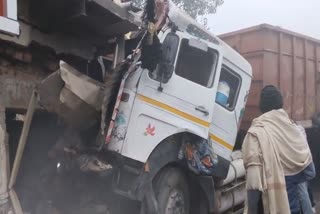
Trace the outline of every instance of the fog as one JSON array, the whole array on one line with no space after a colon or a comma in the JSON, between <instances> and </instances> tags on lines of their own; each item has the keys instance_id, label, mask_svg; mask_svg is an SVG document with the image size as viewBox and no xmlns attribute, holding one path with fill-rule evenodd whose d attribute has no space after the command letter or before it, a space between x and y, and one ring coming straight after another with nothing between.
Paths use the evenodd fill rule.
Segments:
<instances>
[{"instance_id":1,"label":"fog","mask_svg":"<svg viewBox=\"0 0 320 214\"><path fill-rule=\"evenodd\" d=\"M245 0L225 0L225 3L217 9L217 13L208 16L208 25L211 31L218 35L221 34L260 24L265 23L281 27L289 30L308 35L315 38L320 39L320 0Z\"/></svg>"}]
</instances>

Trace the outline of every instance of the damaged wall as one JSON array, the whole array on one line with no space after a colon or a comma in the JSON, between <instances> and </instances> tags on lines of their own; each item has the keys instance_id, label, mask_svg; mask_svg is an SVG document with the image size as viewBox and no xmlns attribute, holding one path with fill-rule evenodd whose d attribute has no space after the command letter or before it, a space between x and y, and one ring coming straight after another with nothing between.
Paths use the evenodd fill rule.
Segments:
<instances>
[{"instance_id":1,"label":"damaged wall","mask_svg":"<svg viewBox=\"0 0 320 214\"><path fill-rule=\"evenodd\" d=\"M0 99L2 103L6 108L17 109L26 109L27 104L28 105L31 93L37 84L45 77L50 73L54 71L58 68L58 60L54 56L49 54L42 50L28 48L30 49L26 49L9 44L0 42Z\"/></svg>"}]
</instances>

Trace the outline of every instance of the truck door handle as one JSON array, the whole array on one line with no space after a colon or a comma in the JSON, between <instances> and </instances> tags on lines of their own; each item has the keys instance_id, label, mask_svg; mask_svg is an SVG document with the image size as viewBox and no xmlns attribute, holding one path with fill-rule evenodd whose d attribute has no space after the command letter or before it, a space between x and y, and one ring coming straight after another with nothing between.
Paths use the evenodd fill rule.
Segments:
<instances>
[{"instance_id":1,"label":"truck door handle","mask_svg":"<svg viewBox=\"0 0 320 214\"><path fill-rule=\"evenodd\" d=\"M194 109L201 112L206 116L210 115L209 114L208 110L206 110L203 106L199 106Z\"/></svg>"}]
</instances>

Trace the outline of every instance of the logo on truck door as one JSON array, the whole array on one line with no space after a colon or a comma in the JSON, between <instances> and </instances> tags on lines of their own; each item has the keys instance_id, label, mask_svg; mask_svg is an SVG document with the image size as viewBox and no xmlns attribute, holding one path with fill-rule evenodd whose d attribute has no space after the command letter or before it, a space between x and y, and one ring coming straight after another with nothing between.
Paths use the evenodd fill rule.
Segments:
<instances>
[{"instance_id":1,"label":"logo on truck door","mask_svg":"<svg viewBox=\"0 0 320 214\"><path fill-rule=\"evenodd\" d=\"M144 133L145 136L150 136L148 135L153 136L155 135L155 128L156 130L155 126L153 126L149 123L147 128L146 129Z\"/></svg>"}]
</instances>

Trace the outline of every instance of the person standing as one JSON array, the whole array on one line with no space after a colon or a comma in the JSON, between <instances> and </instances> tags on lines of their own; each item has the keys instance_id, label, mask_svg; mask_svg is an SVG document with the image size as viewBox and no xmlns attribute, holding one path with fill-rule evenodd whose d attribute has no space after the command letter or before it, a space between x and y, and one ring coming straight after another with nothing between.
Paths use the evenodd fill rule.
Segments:
<instances>
[{"instance_id":1,"label":"person standing","mask_svg":"<svg viewBox=\"0 0 320 214\"><path fill-rule=\"evenodd\" d=\"M304 139L294 123L290 119L288 115L283 108L283 99L281 94L275 86L270 85L263 88L260 97L260 101L259 108L263 114L259 117L253 120L252 124L248 131L243 144L242 149L247 178L246 180L247 196L245 213L253 214L257 213L272 214L282 213L280 214L293 214L300 213L300 206L298 192L298 185L311 179L315 176L315 171L312 162L312 158L310 150Z\"/></svg>"},{"instance_id":2,"label":"person standing","mask_svg":"<svg viewBox=\"0 0 320 214\"><path fill-rule=\"evenodd\" d=\"M309 183L307 180L306 182L300 183L299 182L297 190L298 188L299 199L301 210L303 214L312 214L316 212L313 210L313 206L310 195L309 188ZM297 129L299 130L304 139L306 144L309 145L307 140L307 136L304 128L300 125L296 124Z\"/></svg>"}]
</instances>

